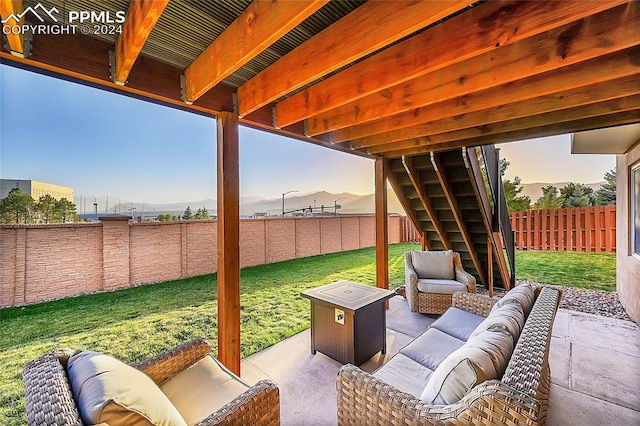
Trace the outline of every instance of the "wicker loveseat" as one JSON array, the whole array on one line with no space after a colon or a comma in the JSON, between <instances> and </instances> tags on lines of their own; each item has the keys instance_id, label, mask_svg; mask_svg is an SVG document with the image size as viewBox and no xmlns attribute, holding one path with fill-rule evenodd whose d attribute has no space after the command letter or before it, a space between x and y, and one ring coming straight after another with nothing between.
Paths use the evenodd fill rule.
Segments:
<instances>
[{"instance_id":1,"label":"wicker loveseat","mask_svg":"<svg viewBox=\"0 0 640 426\"><path fill-rule=\"evenodd\" d=\"M129 412L118 417L116 421L82 422L87 413L81 414L71 386L79 386L77 378L69 375L73 360L97 353L85 351L61 350L46 354L25 365L23 373L26 395L26 409L28 425L81 425L90 423L111 424L171 424L225 425L238 424L278 425L280 421L279 391L275 384L268 380L261 380L253 386L248 386L211 356L211 347L205 339L196 339L135 365L136 371L125 365L124 387L131 387L140 371L147 375L143 378L152 386L161 388L168 396L173 392L186 408L192 411L200 411L201 420L190 422L177 402L169 396L170 406L174 403L178 418L163 418L158 421L149 420L147 414L130 407L125 407ZM104 412L109 404L122 411L123 401L134 402L142 397L138 394L132 398L120 395L93 410ZM167 389L172 380L181 380L188 375L192 386ZM147 402L154 410L160 403L156 395L141 395L151 400ZM98 388L94 382L93 389L83 387L81 392L74 392L80 398ZM106 374L98 373L94 377Z\"/></svg>"},{"instance_id":2,"label":"wicker loveseat","mask_svg":"<svg viewBox=\"0 0 640 426\"><path fill-rule=\"evenodd\" d=\"M463 424L476 425L500 424L519 425L541 425L545 424L550 380L550 372L548 360L552 327L561 295L557 290L549 288L535 289L535 301L510 356L506 360L506 370L497 378L478 382L470 388L465 388L463 396L455 402L446 404L427 402L422 398L438 370L430 372L424 365L435 361L443 364L455 354L447 355L439 342L452 341L453 337L448 337L438 329L454 334L469 334L469 327L486 328L485 332L500 331L496 325L487 325L488 319L481 320L491 312L496 300L475 294L455 293L453 297L453 307L449 310L424 333L404 348L373 374L362 371L358 367L348 364L340 369L337 380L338 406L338 424L345 425L400 424L413 425L459 425ZM451 322L450 310L458 318L467 318L469 323ZM472 341L473 335L467 342L460 336L463 341L459 343L460 349ZM420 395L420 386L425 386L424 391ZM480 315L477 321L471 318ZM423 378L432 374L427 380Z\"/></svg>"},{"instance_id":3,"label":"wicker loveseat","mask_svg":"<svg viewBox=\"0 0 640 426\"><path fill-rule=\"evenodd\" d=\"M406 297L411 311L428 314L442 314L451 306L453 293L457 291L476 292L476 278L464 270L461 261L460 254L451 250L446 251L409 251L404 253L405 267L405 277Z\"/></svg>"}]
</instances>

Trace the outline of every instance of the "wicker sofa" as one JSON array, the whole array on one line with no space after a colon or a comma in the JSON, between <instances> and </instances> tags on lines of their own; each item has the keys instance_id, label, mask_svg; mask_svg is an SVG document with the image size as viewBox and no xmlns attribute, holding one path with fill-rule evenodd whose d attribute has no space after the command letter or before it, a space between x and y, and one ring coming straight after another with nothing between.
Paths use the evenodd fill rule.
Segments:
<instances>
[{"instance_id":1,"label":"wicker sofa","mask_svg":"<svg viewBox=\"0 0 640 426\"><path fill-rule=\"evenodd\" d=\"M453 295L453 307L449 310L424 333L404 348L373 374L362 371L358 367L348 364L340 369L337 379L338 407L338 424L345 425L394 424L473 425L502 424L519 425L545 425L550 378L550 370L548 361L552 327L561 295L559 291L549 288L537 288L534 293L535 301L510 354L506 359L506 369L498 378L476 382L457 402L445 403L427 402L422 398L437 370L432 372L433 376L426 378L430 374L423 365L435 362L445 363L449 357L438 340L429 335L444 336L445 332L458 336L460 349L473 340L468 338L472 328L479 329L485 327L496 300L481 295L459 292ZM464 323L450 321L455 316L466 319ZM469 342L464 341L465 334Z\"/></svg>"},{"instance_id":2,"label":"wicker sofa","mask_svg":"<svg viewBox=\"0 0 640 426\"><path fill-rule=\"evenodd\" d=\"M193 385L187 388L183 386L172 391L179 394L193 412L195 404L200 404L196 408L204 418L196 422L189 421L187 417L179 418L184 414L174 400L170 399L179 413L177 422L169 418L163 418L158 421L150 421L138 412L134 413L135 419L130 414L120 415L114 423L123 424L173 424L223 425L239 424L278 425L280 421L279 391L275 384L268 380L261 380L253 386L248 386L211 356L211 347L205 339L196 339L133 366L138 370L146 374L145 380L160 387L183 375L192 375L189 379ZM59 350L44 355L26 364L23 373L26 395L26 410L28 425L84 425L83 420L72 390L74 379L68 372L73 367L69 359L91 353L87 351ZM125 386L131 386L138 372L125 371ZM155 408L161 403L152 395L142 395L151 400L147 403ZM218 400L211 404L212 394L225 394L223 398L227 403ZM120 396L120 400L109 401L121 410L125 396ZM203 363L209 371L198 370ZM110 424L104 421L91 423ZM99 410L106 411L103 404ZM82 392L92 392L83 388Z\"/></svg>"}]
</instances>

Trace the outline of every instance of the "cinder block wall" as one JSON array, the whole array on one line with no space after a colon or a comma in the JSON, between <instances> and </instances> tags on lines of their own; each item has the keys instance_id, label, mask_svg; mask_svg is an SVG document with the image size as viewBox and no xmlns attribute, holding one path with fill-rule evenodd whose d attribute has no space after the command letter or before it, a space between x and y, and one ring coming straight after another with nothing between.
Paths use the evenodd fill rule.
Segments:
<instances>
[{"instance_id":1,"label":"cinder block wall","mask_svg":"<svg viewBox=\"0 0 640 426\"><path fill-rule=\"evenodd\" d=\"M11 306L61 298L86 293L124 288L137 285L212 273L217 270L217 221L186 221L163 223L130 224L126 219L112 220L94 224L33 225L0 225L0 306ZM242 220L240 224L240 241L241 267L369 247L375 245L375 225L373 216L349 216L345 217L299 218L269 218ZM389 243L400 243L402 236L399 216L389 216Z\"/></svg>"}]
</instances>

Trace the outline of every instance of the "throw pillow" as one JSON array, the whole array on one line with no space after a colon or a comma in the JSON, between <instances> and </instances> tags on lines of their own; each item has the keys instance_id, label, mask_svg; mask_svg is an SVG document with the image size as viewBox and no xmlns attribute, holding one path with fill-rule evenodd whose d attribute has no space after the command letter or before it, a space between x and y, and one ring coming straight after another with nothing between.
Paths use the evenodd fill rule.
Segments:
<instances>
[{"instance_id":1,"label":"throw pillow","mask_svg":"<svg viewBox=\"0 0 640 426\"><path fill-rule=\"evenodd\" d=\"M535 296L533 287L529 283L525 284L522 284L515 287L508 292L499 300L495 303L492 309L493 310L497 309L506 304L511 303L519 303L522 307L526 318L529 314L535 301Z\"/></svg>"},{"instance_id":2,"label":"throw pillow","mask_svg":"<svg viewBox=\"0 0 640 426\"><path fill-rule=\"evenodd\" d=\"M91 424L107 423L111 426L123 425L186 426L186 422L153 380L142 372L108 355L89 351L84 351L71 356L68 361L68 375L74 397L84 423Z\"/></svg>"}]
</instances>

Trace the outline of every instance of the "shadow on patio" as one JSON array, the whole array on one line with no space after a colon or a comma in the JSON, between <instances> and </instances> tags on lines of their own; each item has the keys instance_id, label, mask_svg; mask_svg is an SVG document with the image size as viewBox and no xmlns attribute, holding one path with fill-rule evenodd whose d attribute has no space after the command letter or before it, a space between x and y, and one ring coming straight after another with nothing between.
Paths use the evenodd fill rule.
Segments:
<instances>
[{"instance_id":1,"label":"shadow on patio","mask_svg":"<svg viewBox=\"0 0 640 426\"><path fill-rule=\"evenodd\" d=\"M637 385L640 381L640 329L632 322L617 320L563 309L559 309L555 320L550 352L551 386L547 424L552 425L592 425L613 424L628 425L640 423L640 396L637 392ZM275 381L280 388L282 425L336 425L336 376L341 364L318 352L315 356L310 353L310 330L306 330L242 361L242 377L250 384L266 377ZM359 367L371 373L417 336L429 327L436 317L410 312L405 300L398 296L391 299L387 317L387 355L378 354Z\"/></svg>"}]
</instances>

